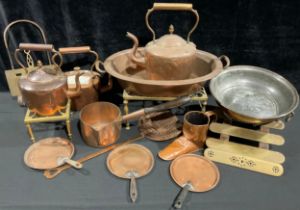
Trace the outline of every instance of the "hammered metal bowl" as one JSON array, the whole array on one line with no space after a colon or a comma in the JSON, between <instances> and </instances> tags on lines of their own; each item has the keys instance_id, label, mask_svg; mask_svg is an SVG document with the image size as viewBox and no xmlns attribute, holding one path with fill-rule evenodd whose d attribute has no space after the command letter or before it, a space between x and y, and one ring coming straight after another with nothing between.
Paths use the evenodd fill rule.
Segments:
<instances>
[{"instance_id":1,"label":"hammered metal bowl","mask_svg":"<svg viewBox=\"0 0 300 210\"><path fill-rule=\"evenodd\" d=\"M218 103L230 117L241 122L255 124L262 124L270 122L277 119L290 116L297 107L299 103L299 96L296 89L294 87L290 82L278 74L266 69L254 66L240 65L228 67L227 69L211 80L209 87L212 94Z\"/></svg>"}]
</instances>

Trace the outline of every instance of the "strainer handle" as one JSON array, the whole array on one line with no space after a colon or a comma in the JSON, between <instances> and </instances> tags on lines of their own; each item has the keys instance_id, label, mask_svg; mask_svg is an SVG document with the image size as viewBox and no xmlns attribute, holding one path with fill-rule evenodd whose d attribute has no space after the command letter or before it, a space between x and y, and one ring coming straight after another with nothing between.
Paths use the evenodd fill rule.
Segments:
<instances>
[{"instance_id":1,"label":"strainer handle","mask_svg":"<svg viewBox=\"0 0 300 210\"><path fill-rule=\"evenodd\" d=\"M191 186L188 182L187 184L185 184L183 188L181 190L176 198L176 201L175 199L173 206L174 204L174 208L179 209L181 208L184 201L188 193L191 188Z\"/></svg>"},{"instance_id":2,"label":"strainer handle","mask_svg":"<svg viewBox=\"0 0 300 210\"><path fill-rule=\"evenodd\" d=\"M189 11L193 13L196 17L196 21L194 25L187 35L187 42L191 41L190 40L190 37L191 35L198 25L199 21L199 15L197 11L193 9L193 5L192 4L182 3L154 3L152 8L147 11L145 18L146 25L147 27L153 35L153 41L155 41L156 37L155 32L151 26L149 24L149 18L150 14L154 11L164 10L181 11Z\"/></svg>"}]
</instances>

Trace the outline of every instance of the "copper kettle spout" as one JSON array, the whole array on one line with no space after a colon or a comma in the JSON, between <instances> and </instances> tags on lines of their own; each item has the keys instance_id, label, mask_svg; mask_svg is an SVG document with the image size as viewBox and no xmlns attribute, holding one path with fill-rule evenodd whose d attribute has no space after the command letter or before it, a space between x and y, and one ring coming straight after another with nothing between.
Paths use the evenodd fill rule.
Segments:
<instances>
[{"instance_id":1,"label":"copper kettle spout","mask_svg":"<svg viewBox=\"0 0 300 210\"><path fill-rule=\"evenodd\" d=\"M133 46L132 51L130 55L130 59L135 63L139 65L144 67L146 66L146 62L144 57L137 57L136 53L137 51L138 45L139 47L139 42L137 37L131 33L129 32L127 32L126 36L132 40L133 42Z\"/></svg>"},{"instance_id":2,"label":"copper kettle spout","mask_svg":"<svg viewBox=\"0 0 300 210\"><path fill-rule=\"evenodd\" d=\"M76 84L75 90L65 90L65 92L68 98L78 97L81 93L81 87L80 83L79 78L83 73L77 73L75 76L75 86Z\"/></svg>"}]
</instances>

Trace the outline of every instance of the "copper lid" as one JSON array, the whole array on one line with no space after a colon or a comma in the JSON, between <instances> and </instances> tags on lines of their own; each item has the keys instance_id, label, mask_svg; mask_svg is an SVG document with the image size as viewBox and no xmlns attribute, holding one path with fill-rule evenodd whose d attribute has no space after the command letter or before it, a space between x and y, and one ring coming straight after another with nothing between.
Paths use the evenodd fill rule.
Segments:
<instances>
[{"instance_id":1,"label":"copper lid","mask_svg":"<svg viewBox=\"0 0 300 210\"><path fill-rule=\"evenodd\" d=\"M173 179L179 186L184 187L188 183L190 183L192 187L189 191L198 192L205 192L210 190L214 188L218 184L220 177L219 171L217 167L213 162L202 156L193 154L185 154L187 155L182 155L178 157L171 163L170 168L170 174Z\"/></svg>"},{"instance_id":2,"label":"copper lid","mask_svg":"<svg viewBox=\"0 0 300 210\"><path fill-rule=\"evenodd\" d=\"M169 29L170 34L167 34L154 41L149 42L145 47L147 52L153 55L170 58L179 57L183 57L190 56L196 53L196 46L193 42L189 42L185 40L181 37L175 34L173 34L174 29L172 25L171 25Z\"/></svg>"}]
</instances>

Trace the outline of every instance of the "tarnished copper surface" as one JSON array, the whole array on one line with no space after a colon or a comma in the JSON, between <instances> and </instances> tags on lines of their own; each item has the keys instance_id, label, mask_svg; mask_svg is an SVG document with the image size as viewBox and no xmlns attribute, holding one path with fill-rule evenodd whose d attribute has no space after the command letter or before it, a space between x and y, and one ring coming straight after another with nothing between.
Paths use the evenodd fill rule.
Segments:
<instances>
[{"instance_id":1,"label":"tarnished copper surface","mask_svg":"<svg viewBox=\"0 0 300 210\"><path fill-rule=\"evenodd\" d=\"M64 157L66 157L70 158L73 156L74 152L74 146L68 139L64 139L59 137L53 137L49 138L43 139L35 143L30 146L26 151L24 155L24 161L27 166L36 169L44 170L47 169L53 169L65 163L63 162L59 164L59 158Z\"/></svg>"},{"instance_id":2,"label":"tarnished copper surface","mask_svg":"<svg viewBox=\"0 0 300 210\"><path fill-rule=\"evenodd\" d=\"M65 74L68 78L68 87L72 90L76 88L75 77L76 74L80 73L79 81L81 88L81 94L78 96L71 99L72 101L71 108L76 111L80 110L86 105L99 100L99 94L107 91L112 88L112 81L110 76L108 79L108 83L106 86L102 86L100 82L100 78L106 71L101 70L99 66L102 62L100 61L98 53L94 51L88 46L79 46L75 47L71 47L59 48L59 52L63 55L84 53L94 56L94 60L91 64L90 70L81 70L80 67L76 67L71 71L65 72Z\"/></svg>"},{"instance_id":3,"label":"tarnished copper surface","mask_svg":"<svg viewBox=\"0 0 300 210\"><path fill-rule=\"evenodd\" d=\"M193 142L199 146L199 147L203 147L206 139L210 121L211 121L210 118L215 115L215 113L211 111L205 112L205 113L198 111L189 111L191 112L187 112L184 116L183 129L183 135L189 140Z\"/></svg>"},{"instance_id":4,"label":"tarnished copper surface","mask_svg":"<svg viewBox=\"0 0 300 210\"><path fill-rule=\"evenodd\" d=\"M150 150L145 147L141 145L135 144L130 144L122 146L115 149L108 155L106 163L108 168L111 173L121 178L131 179L128 176L128 172L135 172L135 178L139 177L144 176L149 173L152 169L154 165L154 158Z\"/></svg>"},{"instance_id":5,"label":"tarnished copper surface","mask_svg":"<svg viewBox=\"0 0 300 210\"><path fill-rule=\"evenodd\" d=\"M155 141L165 141L176 137L181 133L181 129L182 125L179 121L177 117L169 111L164 111L166 112L157 112L150 114L141 117L138 124L139 130L142 133L148 138Z\"/></svg>"},{"instance_id":6,"label":"tarnished copper surface","mask_svg":"<svg viewBox=\"0 0 300 210\"><path fill-rule=\"evenodd\" d=\"M133 63L130 59L131 50L127 49L114 54L107 58L104 63L104 67L109 74L117 78L121 86L131 95L152 96L180 96L189 94L196 91L205 84L205 82L211 79L220 73L223 69L223 65L219 58L207 52L197 50L194 62L189 65L189 69L192 69L188 79L174 80L153 80L147 79L146 69ZM144 53L144 48L139 48L136 53L141 57ZM174 71L174 75L178 73Z\"/></svg>"},{"instance_id":7,"label":"tarnished copper surface","mask_svg":"<svg viewBox=\"0 0 300 210\"><path fill-rule=\"evenodd\" d=\"M49 51L53 52L52 61L56 65L47 68L43 66L42 62L39 61L37 69L28 73L27 67L23 65L19 58L20 49L16 49L15 54L15 58L17 62L28 74L20 77L18 83L23 99L25 103L31 111L38 114L42 116L47 116L55 114L66 106L68 98L75 97L80 95L79 74L75 75L75 80L76 86L74 90L69 90L67 84L67 79L62 73L60 67L62 63L56 64L54 58L58 56L62 59L60 53L53 49L53 45L43 44L21 43L19 46L19 48L30 50L41 51Z\"/></svg>"},{"instance_id":8,"label":"tarnished copper surface","mask_svg":"<svg viewBox=\"0 0 300 210\"><path fill-rule=\"evenodd\" d=\"M119 108L115 105L111 103L107 102L95 102L85 106L80 113L80 121L81 133L86 144L90 146L96 147L100 147L109 145L115 142L119 137L121 129L121 112Z\"/></svg>"},{"instance_id":9,"label":"tarnished copper surface","mask_svg":"<svg viewBox=\"0 0 300 210\"><path fill-rule=\"evenodd\" d=\"M181 137L176 138L173 142L168 145L158 153L158 155L161 159L166 160L172 160L176 158L181 155L194 152L199 150L200 148L198 145L189 140L184 136L179 136Z\"/></svg>"},{"instance_id":10,"label":"tarnished copper surface","mask_svg":"<svg viewBox=\"0 0 300 210\"><path fill-rule=\"evenodd\" d=\"M214 188L218 184L220 177L219 171L217 167L213 162L202 156L197 155L193 154L187 154L178 157L171 163L170 168L170 174L173 179L179 186L184 187L188 183L190 183L192 187L189 191L198 192L205 192L210 190Z\"/></svg>"}]
</instances>

